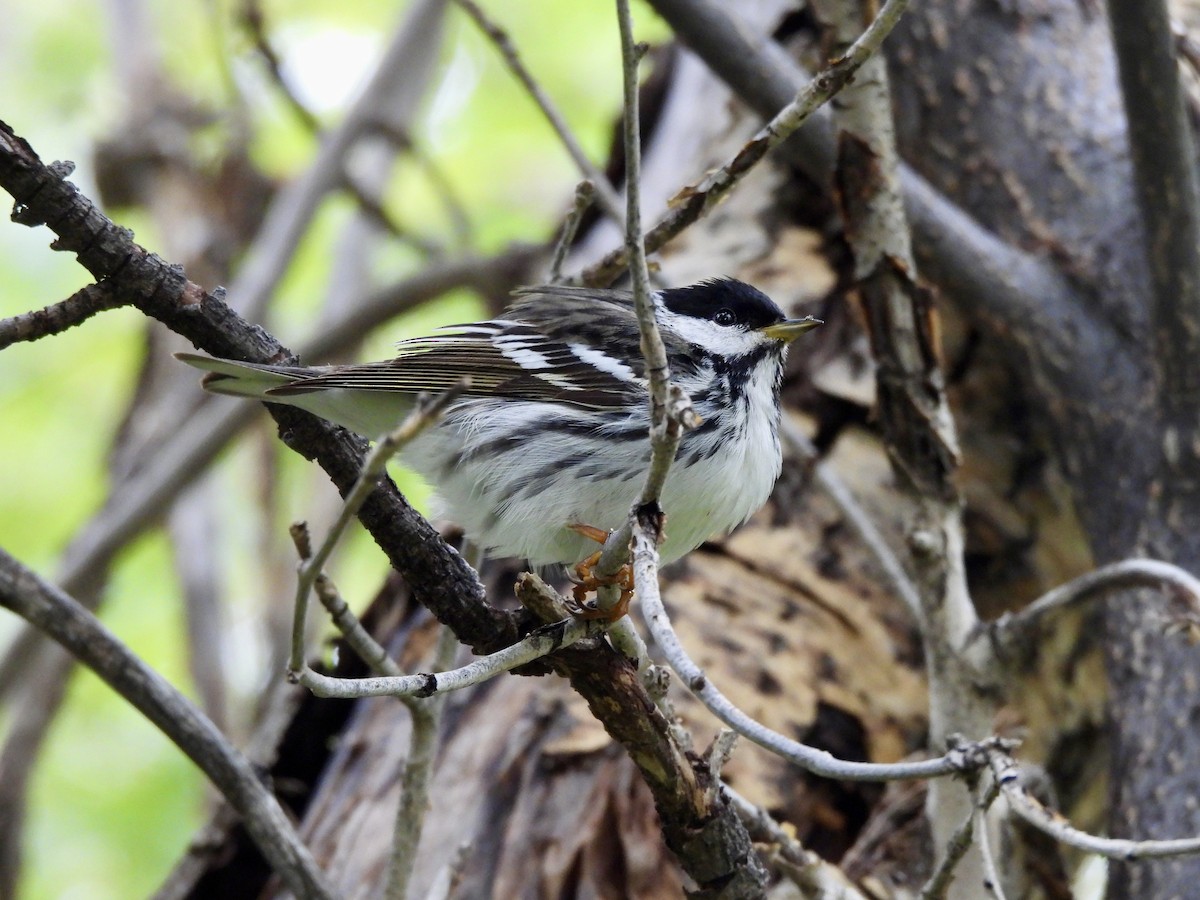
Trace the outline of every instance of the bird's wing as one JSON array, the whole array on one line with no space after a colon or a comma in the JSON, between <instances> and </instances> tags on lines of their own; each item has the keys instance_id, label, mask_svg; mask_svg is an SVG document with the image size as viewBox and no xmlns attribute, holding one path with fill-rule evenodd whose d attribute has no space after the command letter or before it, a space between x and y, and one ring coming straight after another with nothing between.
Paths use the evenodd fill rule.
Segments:
<instances>
[{"instance_id":1,"label":"bird's wing","mask_svg":"<svg viewBox=\"0 0 1200 900\"><path fill-rule=\"evenodd\" d=\"M517 300L510 309L513 317L531 324L548 337L567 343L580 343L626 362L638 378L645 378L645 366L640 345L640 336L633 296L628 290L586 288L563 285L544 285L519 289L515 293ZM693 347L677 334L660 328L660 334L673 370L678 373L694 371L699 348ZM544 303L546 296L558 299L557 303Z\"/></svg>"},{"instance_id":2,"label":"bird's wing","mask_svg":"<svg viewBox=\"0 0 1200 900\"><path fill-rule=\"evenodd\" d=\"M564 403L595 409L623 408L635 394L644 396L645 384L639 373L619 357L602 351L584 338L577 341L554 335L514 317L446 328L430 336L398 342L396 358L383 362L337 367L267 392L267 396L282 397L329 389L410 393L445 390L458 384L463 377L469 378L468 395Z\"/></svg>"}]
</instances>

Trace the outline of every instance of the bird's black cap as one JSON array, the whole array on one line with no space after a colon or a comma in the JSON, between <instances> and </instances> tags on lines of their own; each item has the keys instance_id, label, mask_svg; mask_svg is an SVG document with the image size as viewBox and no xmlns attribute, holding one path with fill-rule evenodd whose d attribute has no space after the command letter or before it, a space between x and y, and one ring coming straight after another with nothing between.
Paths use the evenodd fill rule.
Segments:
<instances>
[{"instance_id":1,"label":"bird's black cap","mask_svg":"<svg viewBox=\"0 0 1200 900\"><path fill-rule=\"evenodd\" d=\"M785 316L781 309L766 295L750 285L732 278L715 278L684 287L661 290L662 303L672 312L696 318L715 320L719 313L726 317L731 313L733 318L728 324L735 324L747 329L760 329L784 320Z\"/></svg>"}]
</instances>

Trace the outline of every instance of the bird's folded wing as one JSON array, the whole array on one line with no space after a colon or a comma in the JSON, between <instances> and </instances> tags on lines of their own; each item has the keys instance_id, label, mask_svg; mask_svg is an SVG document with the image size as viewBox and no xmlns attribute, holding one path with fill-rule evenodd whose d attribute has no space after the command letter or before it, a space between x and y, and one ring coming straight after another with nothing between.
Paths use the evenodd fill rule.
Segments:
<instances>
[{"instance_id":1,"label":"bird's folded wing","mask_svg":"<svg viewBox=\"0 0 1200 900\"><path fill-rule=\"evenodd\" d=\"M569 343L549 337L523 322L502 319L448 328L435 335L399 342L395 359L383 362L346 366L267 391L268 395L281 397L329 389L414 393L445 390L468 378L467 395L565 403L596 409L620 408L645 396L645 382L629 365L597 348L581 343Z\"/></svg>"}]
</instances>

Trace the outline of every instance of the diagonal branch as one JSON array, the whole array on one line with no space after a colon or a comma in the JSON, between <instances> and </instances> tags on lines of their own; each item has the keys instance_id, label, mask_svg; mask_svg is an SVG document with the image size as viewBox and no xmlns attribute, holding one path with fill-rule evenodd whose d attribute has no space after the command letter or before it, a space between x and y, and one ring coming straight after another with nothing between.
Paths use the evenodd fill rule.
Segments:
<instances>
[{"instance_id":1,"label":"diagonal branch","mask_svg":"<svg viewBox=\"0 0 1200 900\"><path fill-rule=\"evenodd\" d=\"M59 235L54 248L75 253L80 263L96 278L110 280L118 297L160 321L211 355L265 362L287 360L291 354L267 332L242 320L217 296L188 281L182 272L135 243L130 232L113 224L61 174L44 165L28 144L0 123L0 185L16 199L16 212L23 224L49 223ZM514 642L528 626L526 615L503 612L486 603L483 588L473 571L387 480L367 500L359 517L397 569L411 583L419 600L468 643L487 652ZM286 444L307 458L317 460L343 494L352 488L362 464L363 442L311 416L286 408L272 407Z\"/></svg>"},{"instance_id":2,"label":"diagonal branch","mask_svg":"<svg viewBox=\"0 0 1200 900\"><path fill-rule=\"evenodd\" d=\"M584 178L592 183L598 204L610 218L620 226L624 224L625 215L620 198L605 175L596 167L573 134L565 119L542 88L523 63L509 35L500 25L490 18L474 0L454 0L468 15L495 46L513 75L527 92L552 128Z\"/></svg>"},{"instance_id":3,"label":"diagonal branch","mask_svg":"<svg viewBox=\"0 0 1200 900\"><path fill-rule=\"evenodd\" d=\"M50 223L58 235L54 248L73 252L95 278L111 280L117 295L213 355L260 362L288 360L291 355L267 331L243 321L217 297L188 282L182 272L136 244L128 230L117 227L58 172L43 164L28 144L0 122L0 185L16 199L16 212L24 224ZM670 738L670 726L646 690L636 666L606 645L583 649L572 647L554 656L554 665L571 683L612 738L625 748L651 789L669 847L675 848L697 883L720 882L752 852L744 829L726 806L715 811L706 803L692 764ZM482 653L516 643L534 624L532 615L502 611L485 603L484 590L473 571L410 506L387 479L368 497L359 517L394 566L407 579L419 601ZM343 494L351 489L362 466L363 442L307 414L285 407L268 407L280 425L281 437L290 448L319 464ZM718 862L708 848L717 846L730 849Z\"/></svg>"},{"instance_id":4,"label":"diagonal branch","mask_svg":"<svg viewBox=\"0 0 1200 900\"><path fill-rule=\"evenodd\" d=\"M1009 805L1009 809L1028 824L1057 841L1087 852L1098 854L1107 858L1129 862L1141 859L1152 859L1200 853L1200 837L1154 840L1134 840L1098 837L1073 827L1067 819L1046 807L1023 787L1020 769L1012 756L993 750L990 754L990 764L997 782Z\"/></svg>"},{"instance_id":5,"label":"diagonal branch","mask_svg":"<svg viewBox=\"0 0 1200 900\"><path fill-rule=\"evenodd\" d=\"M1130 350L1129 341L1101 315L1084 290L1056 268L1053 260L1010 246L928 183L910 167L900 163L899 174L906 210L912 226L915 254L925 276L933 280L947 297L973 313L995 320L1042 369L1038 371L1066 397L1091 396L1097 384L1111 382L1138 384L1144 360ZM651 5L668 23L682 41L749 106L765 118L773 117L798 94L805 75L776 42L741 26L728 5L708 0L650 0ZM830 190L836 146L829 119L819 112L779 147L780 156L818 184Z\"/></svg>"},{"instance_id":6,"label":"diagonal branch","mask_svg":"<svg viewBox=\"0 0 1200 900\"><path fill-rule=\"evenodd\" d=\"M238 753L216 727L178 691L131 652L78 603L0 550L0 604L36 625L83 662L170 738L213 782L243 818L247 829L269 862L297 896L321 898L335 897L305 846L300 841L282 808L260 779L250 762Z\"/></svg>"},{"instance_id":7,"label":"diagonal branch","mask_svg":"<svg viewBox=\"0 0 1200 900\"><path fill-rule=\"evenodd\" d=\"M1133 559L1107 565L1086 573L1048 592L1018 612L1004 615L972 635L971 643L976 643L986 635L998 660L1002 663L1016 659L1021 651L1031 646L1031 637L1052 613L1105 598L1115 592L1139 588L1169 589L1187 605L1190 622L1200 620L1200 579L1178 566L1158 560Z\"/></svg>"},{"instance_id":8,"label":"diagonal branch","mask_svg":"<svg viewBox=\"0 0 1200 900\"><path fill-rule=\"evenodd\" d=\"M100 283L86 286L68 298L39 310L0 320L0 351L17 342L34 341L44 337L60 333L78 325L100 312L125 305L117 301L109 285Z\"/></svg>"},{"instance_id":9,"label":"diagonal branch","mask_svg":"<svg viewBox=\"0 0 1200 900\"><path fill-rule=\"evenodd\" d=\"M654 252L710 211L769 153L796 133L820 107L841 90L879 47L898 21L909 0L888 0L871 24L845 52L804 85L732 159L697 183L684 188L676 195L670 212L644 236L644 252ZM628 242L588 268L580 278L587 284L607 284L612 282L624 268L632 265L632 244Z\"/></svg>"}]
</instances>

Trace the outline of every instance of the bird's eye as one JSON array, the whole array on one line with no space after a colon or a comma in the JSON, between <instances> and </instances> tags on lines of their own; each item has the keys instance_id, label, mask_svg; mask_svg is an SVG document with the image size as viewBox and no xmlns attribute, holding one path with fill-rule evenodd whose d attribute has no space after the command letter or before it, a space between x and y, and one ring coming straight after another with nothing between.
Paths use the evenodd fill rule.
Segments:
<instances>
[{"instance_id":1,"label":"bird's eye","mask_svg":"<svg viewBox=\"0 0 1200 900\"><path fill-rule=\"evenodd\" d=\"M734 324L736 319L735 315L730 309L722 308L713 315L712 320L715 324L722 326L730 326Z\"/></svg>"}]
</instances>

